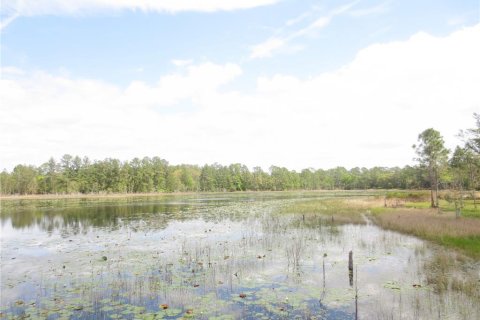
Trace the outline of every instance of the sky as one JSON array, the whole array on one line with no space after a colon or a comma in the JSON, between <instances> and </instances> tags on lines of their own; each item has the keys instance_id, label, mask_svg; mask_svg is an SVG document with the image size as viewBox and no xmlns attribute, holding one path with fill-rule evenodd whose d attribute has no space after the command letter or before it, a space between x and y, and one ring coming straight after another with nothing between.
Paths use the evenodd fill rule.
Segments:
<instances>
[{"instance_id":1,"label":"sky","mask_svg":"<svg viewBox=\"0 0 480 320\"><path fill-rule=\"evenodd\" d=\"M95 161L113 157L121 160L158 156L173 164L242 163L251 168L259 166L267 170L272 165L298 170L310 168L397 166L413 165L415 154L412 148L423 129L432 128L439 130L450 150L463 143L458 137L459 130L475 127L473 112L480 112L480 2L476 0L357 0L353 1L287 0L1 0L0 152L0 169L12 170L17 164L40 165L52 157L58 160L65 154L87 156Z\"/></svg>"}]
</instances>

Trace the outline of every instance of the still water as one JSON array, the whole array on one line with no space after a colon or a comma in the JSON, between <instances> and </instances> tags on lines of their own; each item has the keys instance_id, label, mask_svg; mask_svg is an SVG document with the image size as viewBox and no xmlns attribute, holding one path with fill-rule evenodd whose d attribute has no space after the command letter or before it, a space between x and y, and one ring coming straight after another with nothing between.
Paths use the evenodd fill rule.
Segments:
<instances>
[{"instance_id":1,"label":"still water","mask_svg":"<svg viewBox=\"0 0 480 320\"><path fill-rule=\"evenodd\" d=\"M302 199L326 196L321 194L283 193L249 193L103 199L3 201L1 215L1 318L56 319L387 319L480 319L479 282L479 262L463 257L410 236L380 229L366 219L365 223L338 225L322 216L279 213L285 207ZM350 250L353 254L354 271L349 273L348 258Z\"/></svg>"}]
</instances>

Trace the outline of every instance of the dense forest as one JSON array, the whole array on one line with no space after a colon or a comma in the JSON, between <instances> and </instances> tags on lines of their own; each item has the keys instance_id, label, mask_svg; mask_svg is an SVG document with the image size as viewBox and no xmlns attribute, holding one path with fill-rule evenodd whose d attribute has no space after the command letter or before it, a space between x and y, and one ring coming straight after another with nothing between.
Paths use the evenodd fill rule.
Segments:
<instances>
[{"instance_id":1,"label":"dense forest","mask_svg":"<svg viewBox=\"0 0 480 320\"><path fill-rule=\"evenodd\" d=\"M476 128L459 131L464 143L451 152L444 147L443 139L439 132L433 129L427 129L418 136L418 145L413 146L418 157L418 165L392 168L381 167L348 169L341 167L326 170L309 168L298 172L283 167L271 166L267 172L256 166L252 171L246 166L238 163L229 165L214 164L201 166L184 164L180 165L171 165L165 160L158 157L122 161L110 158L93 161L85 157L74 156L66 154L58 161L52 158L41 166L17 165L11 173L5 170L0 174L0 190L3 195L22 194L126 193L221 191L260 191L342 189L436 189L475 190L479 188L480 165L480 114L474 114ZM432 196L432 206L436 205Z\"/></svg>"}]
</instances>

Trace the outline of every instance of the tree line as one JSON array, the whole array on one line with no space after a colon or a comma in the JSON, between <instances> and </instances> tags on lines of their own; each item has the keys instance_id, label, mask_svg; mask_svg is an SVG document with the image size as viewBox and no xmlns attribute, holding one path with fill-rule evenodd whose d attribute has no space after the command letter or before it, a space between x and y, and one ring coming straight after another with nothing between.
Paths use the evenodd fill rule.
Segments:
<instances>
[{"instance_id":1,"label":"tree line","mask_svg":"<svg viewBox=\"0 0 480 320\"><path fill-rule=\"evenodd\" d=\"M475 190L479 188L480 163L480 114L474 114L476 128L460 131L464 141L464 146L458 146L449 158L449 151L444 146L443 138L438 131L430 128L421 133L414 148L418 156L418 164L414 166L394 167L353 168L348 170L342 166L326 170L308 168L298 172L284 167L272 166L266 172L260 167L256 167L251 170L245 165L237 163L226 166L216 163L202 166L185 164L173 165L158 157L135 158L128 161L122 161L110 158L92 161L87 157L72 156L67 154L58 160L52 158L40 166L26 165L18 165L10 172L5 170L0 173L0 191L2 195L24 194L125 193L187 192L247 191L259 191L357 189L432 189L432 206L437 205L433 196L438 189L453 188L464 190Z\"/></svg>"}]
</instances>

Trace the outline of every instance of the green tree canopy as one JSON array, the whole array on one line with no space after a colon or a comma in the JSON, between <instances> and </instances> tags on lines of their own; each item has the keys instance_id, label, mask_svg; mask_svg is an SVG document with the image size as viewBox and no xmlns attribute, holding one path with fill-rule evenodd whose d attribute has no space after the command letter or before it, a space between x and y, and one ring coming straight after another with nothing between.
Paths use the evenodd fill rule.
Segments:
<instances>
[{"instance_id":1,"label":"green tree canopy","mask_svg":"<svg viewBox=\"0 0 480 320\"><path fill-rule=\"evenodd\" d=\"M449 150L445 148L443 138L439 132L432 128L428 128L418 135L418 140L419 144L413 146L418 156L416 159L420 164L423 167L427 170L430 178L431 198L431 207L438 207L438 198L439 178L440 170L446 163L448 158Z\"/></svg>"}]
</instances>

